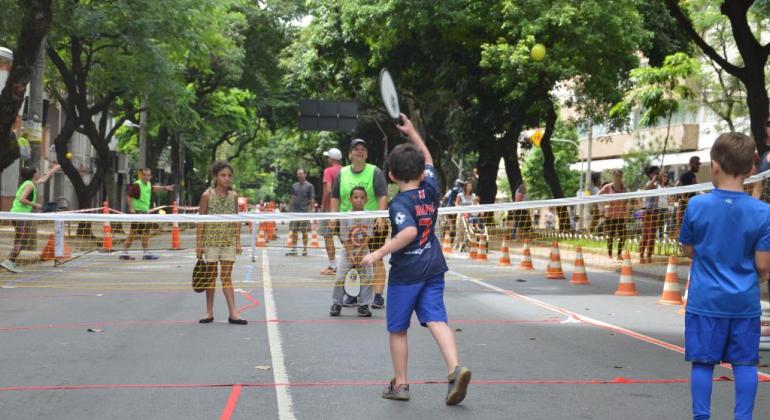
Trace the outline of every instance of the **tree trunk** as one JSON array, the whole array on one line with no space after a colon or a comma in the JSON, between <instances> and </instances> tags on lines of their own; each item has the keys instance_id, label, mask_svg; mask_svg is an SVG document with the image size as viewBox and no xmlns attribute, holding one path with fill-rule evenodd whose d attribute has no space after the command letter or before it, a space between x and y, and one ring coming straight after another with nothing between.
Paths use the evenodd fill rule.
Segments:
<instances>
[{"instance_id":1,"label":"tree trunk","mask_svg":"<svg viewBox=\"0 0 770 420\"><path fill-rule=\"evenodd\" d=\"M746 89L747 101L751 123L751 132L760 154L768 150L765 140L766 134L764 126L768 116L768 95L764 80L764 70L770 54L770 44L764 45L756 38L747 18L748 11L754 2L745 0L725 0L721 2L720 12L730 20L733 39L744 63L744 67L739 67L729 62L727 58L722 56L710 45L703 38L695 29L691 21L681 8L678 0L665 0L667 7L680 26L707 56L728 73L741 80Z\"/></svg>"},{"instance_id":2,"label":"tree trunk","mask_svg":"<svg viewBox=\"0 0 770 420\"><path fill-rule=\"evenodd\" d=\"M564 194L555 169L555 159L550 140L554 132L557 119L556 111L553 103L551 99L547 110L545 130L540 146L544 155L543 170L544 178L552 193L553 198L564 198ZM557 215L559 222L559 230L564 231L571 230L571 225L568 210L566 206L561 206L556 208Z\"/></svg>"},{"instance_id":3,"label":"tree trunk","mask_svg":"<svg viewBox=\"0 0 770 420\"><path fill-rule=\"evenodd\" d=\"M745 85L751 125L751 133L755 141L760 156L768 150L767 141L767 137L765 125L768 120L768 112L770 109L770 103L765 85L764 71L750 73L747 78L743 81Z\"/></svg>"},{"instance_id":4,"label":"tree trunk","mask_svg":"<svg viewBox=\"0 0 770 420\"><path fill-rule=\"evenodd\" d=\"M479 177L476 189L481 204L485 204L494 203L497 195L497 178L499 167L499 162L502 156L502 152L501 143L499 142L491 136L480 141L478 150L479 156L477 166Z\"/></svg>"},{"instance_id":5,"label":"tree trunk","mask_svg":"<svg viewBox=\"0 0 770 420\"><path fill-rule=\"evenodd\" d=\"M510 191L512 202L515 198L515 193L522 181L522 176L518 158L518 139L522 128L520 124L517 124L508 130L503 138L503 157L505 165L506 174L510 189Z\"/></svg>"},{"instance_id":6,"label":"tree trunk","mask_svg":"<svg viewBox=\"0 0 770 420\"><path fill-rule=\"evenodd\" d=\"M41 42L50 28L52 19L51 0L29 0L24 3L24 14L18 44L14 54L14 61L4 88L0 94L0 172L11 165L19 156L19 151L15 136L11 132L24 99L26 87L32 76L33 68Z\"/></svg>"},{"instance_id":7,"label":"tree trunk","mask_svg":"<svg viewBox=\"0 0 770 420\"><path fill-rule=\"evenodd\" d=\"M544 134L540 146L544 156L543 171L545 180L551 191L553 198L563 198L564 196L555 168L555 159L550 140L554 133L557 116L552 102L550 102L547 112L546 119L546 124Z\"/></svg>"}]
</instances>

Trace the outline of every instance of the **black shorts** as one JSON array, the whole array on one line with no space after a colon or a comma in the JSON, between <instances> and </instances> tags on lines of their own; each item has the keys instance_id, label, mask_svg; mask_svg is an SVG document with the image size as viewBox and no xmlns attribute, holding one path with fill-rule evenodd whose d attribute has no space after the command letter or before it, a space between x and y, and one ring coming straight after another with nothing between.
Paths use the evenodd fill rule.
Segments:
<instances>
[{"instance_id":1,"label":"black shorts","mask_svg":"<svg viewBox=\"0 0 770 420\"><path fill-rule=\"evenodd\" d=\"M132 222L130 226L132 233L142 235L148 234L150 230L154 227L154 223L144 222Z\"/></svg>"},{"instance_id":2,"label":"black shorts","mask_svg":"<svg viewBox=\"0 0 770 420\"><path fill-rule=\"evenodd\" d=\"M35 230L31 221L15 220L13 224L15 228L14 247L18 246L20 250L30 251L35 249L36 245L36 235Z\"/></svg>"},{"instance_id":3,"label":"black shorts","mask_svg":"<svg viewBox=\"0 0 770 420\"><path fill-rule=\"evenodd\" d=\"M290 231L301 233L307 233L309 230L309 221L307 220L296 220L290 222Z\"/></svg>"}]
</instances>

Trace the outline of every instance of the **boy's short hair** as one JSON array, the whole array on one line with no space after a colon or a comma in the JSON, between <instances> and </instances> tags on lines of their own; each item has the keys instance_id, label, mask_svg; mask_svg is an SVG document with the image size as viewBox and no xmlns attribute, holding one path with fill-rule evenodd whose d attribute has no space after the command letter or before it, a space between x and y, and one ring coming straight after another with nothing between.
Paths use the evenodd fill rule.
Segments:
<instances>
[{"instance_id":1,"label":"boy's short hair","mask_svg":"<svg viewBox=\"0 0 770 420\"><path fill-rule=\"evenodd\" d=\"M396 146L387 158L387 166L394 179L403 182L418 180L425 170L425 158L421 151L411 144L407 143Z\"/></svg>"},{"instance_id":2,"label":"boy's short hair","mask_svg":"<svg viewBox=\"0 0 770 420\"><path fill-rule=\"evenodd\" d=\"M350 197L352 197L355 191L362 191L366 197L368 195L365 188L362 186L355 186L351 189L350 193Z\"/></svg>"},{"instance_id":3,"label":"boy's short hair","mask_svg":"<svg viewBox=\"0 0 770 420\"><path fill-rule=\"evenodd\" d=\"M754 165L755 143L751 137L740 133L732 132L728 132L720 135L713 144L710 154L711 160L718 163L722 170L729 175L736 176L748 175L752 170Z\"/></svg>"}]
</instances>

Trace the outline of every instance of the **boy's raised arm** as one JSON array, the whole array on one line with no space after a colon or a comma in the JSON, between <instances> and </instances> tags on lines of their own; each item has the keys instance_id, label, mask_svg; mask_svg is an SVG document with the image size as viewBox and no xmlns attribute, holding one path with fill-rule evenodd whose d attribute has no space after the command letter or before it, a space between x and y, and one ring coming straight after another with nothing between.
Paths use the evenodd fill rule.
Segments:
<instances>
[{"instance_id":1,"label":"boy's raised arm","mask_svg":"<svg viewBox=\"0 0 770 420\"><path fill-rule=\"evenodd\" d=\"M401 113L401 120L403 121L403 125L396 125L399 131L406 135L413 144L422 152L425 157L425 163L429 165L433 165L432 157L424 141L410 120L405 114Z\"/></svg>"}]
</instances>

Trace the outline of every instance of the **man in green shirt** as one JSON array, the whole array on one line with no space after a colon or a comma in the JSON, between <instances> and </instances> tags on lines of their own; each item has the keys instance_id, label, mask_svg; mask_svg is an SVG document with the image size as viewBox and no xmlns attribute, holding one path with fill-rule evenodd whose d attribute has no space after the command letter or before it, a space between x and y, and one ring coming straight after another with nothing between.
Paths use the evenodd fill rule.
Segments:
<instances>
[{"instance_id":1,"label":"man in green shirt","mask_svg":"<svg viewBox=\"0 0 770 420\"><path fill-rule=\"evenodd\" d=\"M151 198L152 192L162 190L169 191L173 191L174 185L163 186L151 184L151 172L149 168L145 168L141 170L141 177L128 187L126 199L129 214L147 214L150 208ZM122 260L135 260L127 252L136 236L140 236L142 245L144 251L143 260L155 260L159 257L149 251L149 236L151 224L144 222L133 222L128 236L124 244L124 248L119 258Z\"/></svg>"},{"instance_id":2,"label":"man in green shirt","mask_svg":"<svg viewBox=\"0 0 770 420\"><path fill-rule=\"evenodd\" d=\"M56 164L45 174L41 177L35 167L25 167L20 170L20 185L15 195L10 212L13 213L31 213L34 209L42 210L42 205L37 202L37 186L44 183L56 172L60 169L60 165ZM14 220L13 224L15 228L15 236L12 250L7 260L3 261L0 266L14 273L21 273L21 271L16 265L16 259L22 250L34 250L35 246L35 238L36 234L31 221L18 220Z\"/></svg>"},{"instance_id":3,"label":"man in green shirt","mask_svg":"<svg viewBox=\"0 0 770 420\"><path fill-rule=\"evenodd\" d=\"M355 186L362 186L367 192L367 201L364 206L365 211L387 210L387 183L383 171L374 165L366 163L368 156L367 144L363 139L357 138L351 141L350 150L350 158L351 164L341 169L334 181L331 193L331 212L348 212L353 210L350 201L350 193ZM386 273L383 261L379 260L373 264L374 272L373 281L374 297L372 308L379 309L384 307L384 299L382 295L386 281ZM372 251L380 248L385 242L388 232L388 227L386 219L379 218L375 220L373 236L369 240L368 245ZM357 301L353 298L344 300L345 306L353 306Z\"/></svg>"}]
</instances>

